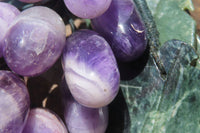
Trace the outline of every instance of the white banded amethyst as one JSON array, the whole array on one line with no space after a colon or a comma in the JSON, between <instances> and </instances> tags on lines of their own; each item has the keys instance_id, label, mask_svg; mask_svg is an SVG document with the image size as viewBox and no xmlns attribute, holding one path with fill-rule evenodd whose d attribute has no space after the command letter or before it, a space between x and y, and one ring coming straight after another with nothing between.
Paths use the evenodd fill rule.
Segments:
<instances>
[{"instance_id":1,"label":"white banded amethyst","mask_svg":"<svg viewBox=\"0 0 200 133\"><path fill-rule=\"evenodd\" d=\"M3 50L3 54L6 61L11 70L21 75L26 76L33 76L38 75L42 73L52 66L60 56L64 47L66 39L65 28L64 23L61 18L56 12L49 8L40 6L36 6L25 10L13 21L9 30L6 35L5 40L5 46Z\"/></svg>"},{"instance_id":2,"label":"white banded amethyst","mask_svg":"<svg viewBox=\"0 0 200 133\"><path fill-rule=\"evenodd\" d=\"M144 50L146 49L147 41L145 35L145 28L141 18L137 11L136 7L133 1L131 0L112 0L111 4L108 10L102 15L92 20L92 25L93 29L105 37L105 38L111 46L116 57L118 59L121 61L130 61L134 60L143 54Z\"/></svg>"},{"instance_id":3,"label":"white banded amethyst","mask_svg":"<svg viewBox=\"0 0 200 133\"><path fill-rule=\"evenodd\" d=\"M8 31L9 27L9 26L16 17L17 16L20 14L20 11L14 6L10 4L4 2L0 2L0 57L2 57L3 53L2 54L3 41L7 31Z\"/></svg>"},{"instance_id":4,"label":"white banded amethyst","mask_svg":"<svg viewBox=\"0 0 200 133\"><path fill-rule=\"evenodd\" d=\"M70 11L75 15L81 18L87 18L89 19L97 17L101 15L108 9L110 5L112 0L64 0L65 4Z\"/></svg>"},{"instance_id":5,"label":"white banded amethyst","mask_svg":"<svg viewBox=\"0 0 200 133\"><path fill-rule=\"evenodd\" d=\"M82 30L75 32L67 39L65 48L64 49L62 62L66 80L69 87L70 91L75 99L81 104L88 107L97 108L108 105L115 97L117 95L119 88L119 83L120 77L116 61L112 51L109 45L103 37L99 36L96 32L88 30Z\"/></svg>"},{"instance_id":6,"label":"white banded amethyst","mask_svg":"<svg viewBox=\"0 0 200 133\"><path fill-rule=\"evenodd\" d=\"M53 112L47 109L41 108L34 108L36 109L31 109L28 117L27 122L24 129L22 133L68 133L68 132L64 124L60 118Z\"/></svg>"},{"instance_id":7,"label":"white banded amethyst","mask_svg":"<svg viewBox=\"0 0 200 133\"><path fill-rule=\"evenodd\" d=\"M65 122L70 133L105 133L106 130L108 125L108 108L107 106L100 108L90 108L83 106L76 101L75 100L70 93L66 84L63 84L62 90L64 105L64 116Z\"/></svg>"},{"instance_id":8,"label":"white banded amethyst","mask_svg":"<svg viewBox=\"0 0 200 133\"><path fill-rule=\"evenodd\" d=\"M25 85L24 81L23 81L16 75L9 71L6 71L0 70L0 133L21 133L25 125L27 118L30 106L30 100L28 91L26 86Z\"/></svg>"}]
</instances>

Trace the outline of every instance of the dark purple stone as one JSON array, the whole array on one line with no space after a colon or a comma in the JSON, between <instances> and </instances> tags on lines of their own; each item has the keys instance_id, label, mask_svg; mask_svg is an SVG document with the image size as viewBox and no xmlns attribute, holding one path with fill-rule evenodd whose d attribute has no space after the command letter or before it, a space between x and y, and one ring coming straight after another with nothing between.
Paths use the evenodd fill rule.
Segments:
<instances>
[{"instance_id":1,"label":"dark purple stone","mask_svg":"<svg viewBox=\"0 0 200 133\"><path fill-rule=\"evenodd\" d=\"M0 74L0 133L21 133L25 125L27 118L29 110L30 103L29 94L24 82L17 76L11 72L7 71L2 71L1 69Z\"/></svg>"},{"instance_id":2,"label":"dark purple stone","mask_svg":"<svg viewBox=\"0 0 200 133\"><path fill-rule=\"evenodd\" d=\"M129 61L134 60L140 56L141 56L144 51L146 48L147 42L145 34L145 28L140 16L137 11L135 5L132 0L113 0L109 8L104 14L99 17L92 19L92 25L93 29L102 35L108 42L111 46L117 59L121 60L122 61Z\"/></svg>"}]
</instances>

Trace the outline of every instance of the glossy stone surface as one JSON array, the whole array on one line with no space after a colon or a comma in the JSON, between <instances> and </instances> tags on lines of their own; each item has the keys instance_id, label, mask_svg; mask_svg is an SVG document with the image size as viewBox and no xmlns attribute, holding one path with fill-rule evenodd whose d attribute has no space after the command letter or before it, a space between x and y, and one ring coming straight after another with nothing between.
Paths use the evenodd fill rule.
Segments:
<instances>
[{"instance_id":1,"label":"glossy stone surface","mask_svg":"<svg viewBox=\"0 0 200 133\"><path fill-rule=\"evenodd\" d=\"M81 18L87 18L89 19L97 17L101 15L108 9L110 5L112 0L64 0L65 4L70 11L75 15Z\"/></svg>"},{"instance_id":2,"label":"glossy stone surface","mask_svg":"<svg viewBox=\"0 0 200 133\"><path fill-rule=\"evenodd\" d=\"M148 133L152 132L157 133L188 133L199 132L200 130L198 122L199 122L200 114L198 110L200 110L199 101L200 103L200 92L199 88L200 84L200 70L195 67L191 66L192 62L198 58L198 56L193 48L188 44L182 41L178 40L170 40L160 47L159 53L162 61L163 61L165 69L167 73L166 78L168 80L163 80L157 66L155 64L152 57L150 57L142 73L135 78L131 80L127 81L122 81L120 84L128 109L130 121L128 121L131 126L127 126L125 130L126 132L135 133Z\"/></svg>"},{"instance_id":3,"label":"glossy stone surface","mask_svg":"<svg viewBox=\"0 0 200 133\"><path fill-rule=\"evenodd\" d=\"M21 133L23 129L26 122L29 110L30 103L29 94L27 89L23 81L17 76L11 72L9 71L5 71L1 70L0 73L0 133Z\"/></svg>"},{"instance_id":4,"label":"glossy stone surface","mask_svg":"<svg viewBox=\"0 0 200 133\"><path fill-rule=\"evenodd\" d=\"M27 122L24 129L22 133L68 133L68 132L64 124L58 116L52 112L49 111L49 110L41 108L34 108L36 109L31 109L28 117Z\"/></svg>"},{"instance_id":5,"label":"glossy stone surface","mask_svg":"<svg viewBox=\"0 0 200 133\"><path fill-rule=\"evenodd\" d=\"M81 104L88 107L98 108L107 105L114 99L118 92L119 86L119 82L120 78L118 69L116 61L112 51L109 45L105 40L105 39L98 35L96 32L88 30L82 30L75 32L67 39L63 54L63 58L62 62L63 64L63 68L65 72L65 77L70 90L74 98Z\"/></svg>"},{"instance_id":6,"label":"glossy stone surface","mask_svg":"<svg viewBox=\"0 0 200 133\"><path fill-rule=\"evenodd\" d=\"M140 56L141 56L145 49L147 44L147 41L145 35L145 28L143 23L136 9L135 5L132 0L113 0L109 8L104 14L99 17L92 19L92 25L93 29L102 35L108 42L111 46L117 58L122 61L129 61L134 60Z\"/></svg>"},{"instance_id":7,"label":"glossy stone surface","mask_svg":"<svg viewBox=\"0 0 200 133\"><path fill-rule=\"evenodd\" d=\"M0 2L0 56L1 58L3 54L2 52L3 42L5 35L8 30L8 28L11 23L16 17L16 16L20 14L20 12L17 8L10 4L4 2Z\"/></svg>"},{"instance_id":8,"label":"glossy stone surface","mask_svg":"<svg viewBox=\"0 0 200 133\"><path fill-rule=\"evenodd\" d=\"M83 106L76 101L74 99L67 88L67 86L66 85L62 87L66 87L66 88L62 88L65 94L63 94L64 106L65 110L64 111L64 118L68 129L70 133L105 133L106 129L108 125L108 108L106 107L96 109L90 108Z\"/></svg>"},{"instance_id":9,"label":"glossy stone surface","mask_svg":"<svg viewBox=\"0 0 200 133\"><path fill-rule=\"evenodd\" d=\"M21 75L26 76L34 76L42 73L52 66L60 56L64 47L66 39L65 36L65 26L62 20L58 14L52 10L46 7L36 6L23 11L15 20L12 24L5 38L5 47L3 51L4 57L7 63L11 70Z\"/></svg>"}]
</instances>

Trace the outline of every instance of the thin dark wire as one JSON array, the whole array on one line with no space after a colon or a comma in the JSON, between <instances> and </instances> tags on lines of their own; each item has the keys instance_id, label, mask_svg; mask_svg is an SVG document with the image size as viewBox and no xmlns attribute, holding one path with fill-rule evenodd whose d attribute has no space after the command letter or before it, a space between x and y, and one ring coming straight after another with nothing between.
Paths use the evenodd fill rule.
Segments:
<instances>
[{"instance_id":1,"label":"thin dark wire","mask_svg":"<svg viewBox=\"0 0 200 133\"><path fill-rule=\"evenodd\" d=\"M142 18L143 18L145 26L146 26L147 35L148 41L149 39L150 49L150 53L154 60L156 64L156 65L158 68L163 79L167 78L166 77L166 71L163 64L162 60L160 60L160 57L158 51L159 51L158 49L160 45L159 38L159 32L157 30L156 25L153 19L153 17L150 10L149 9L145 0L133 0L135 3L139 12L140 12Z\"/></svg>"},{"instance_id":2,"label":"thin dark wire","mask_svg":"<svg viewBox=\"0 0 200 133\"><path fill-rule=\"evenodd\" d=\"M72 33L76 31L77 29L74 23L74 20L73 19L69 19L69 23L71 27Z\"/></svg>"}]
</instances>

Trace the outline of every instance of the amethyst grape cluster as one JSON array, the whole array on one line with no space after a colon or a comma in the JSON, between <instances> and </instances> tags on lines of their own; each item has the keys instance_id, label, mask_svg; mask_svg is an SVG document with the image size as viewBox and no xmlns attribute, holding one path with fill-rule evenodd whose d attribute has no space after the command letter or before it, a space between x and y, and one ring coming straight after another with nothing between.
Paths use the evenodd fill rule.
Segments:
<instances>
[{"instance_id":1,"label":"amethyst grape cluster","mask_svg":"<svg viewBox=\"0 0 200 133\"><path fill-rule=\"evenodd\" d=\"M8 66L10 71L0 70L0 133L8 132L11 133L68 133L104 133L108 125L108 119L109 115L108 106L115 98L119 92L120 74L117 62L129 62L135 60L141 56L145 50L147 44L145 28L141 18L132 0L64 0L66 7L70 12L78 17L83 18L91 19L91 23L92 29L83 29L75 31L70 36L66 38L66 28L63 19L53 10L44 6L33 6L20 12L15 6L0 1L0 54ZM60 89L64 106L64 116L63 120L53 112L48 109L40 108L30 109L30 99L29 92L24 80L19 77L35 77L41 75L52 67L58 59L61 59L63 74L63 78ZM23 2L30 3L38 2L41 0L19 0Z\"/></svg>"}]
</instances>

